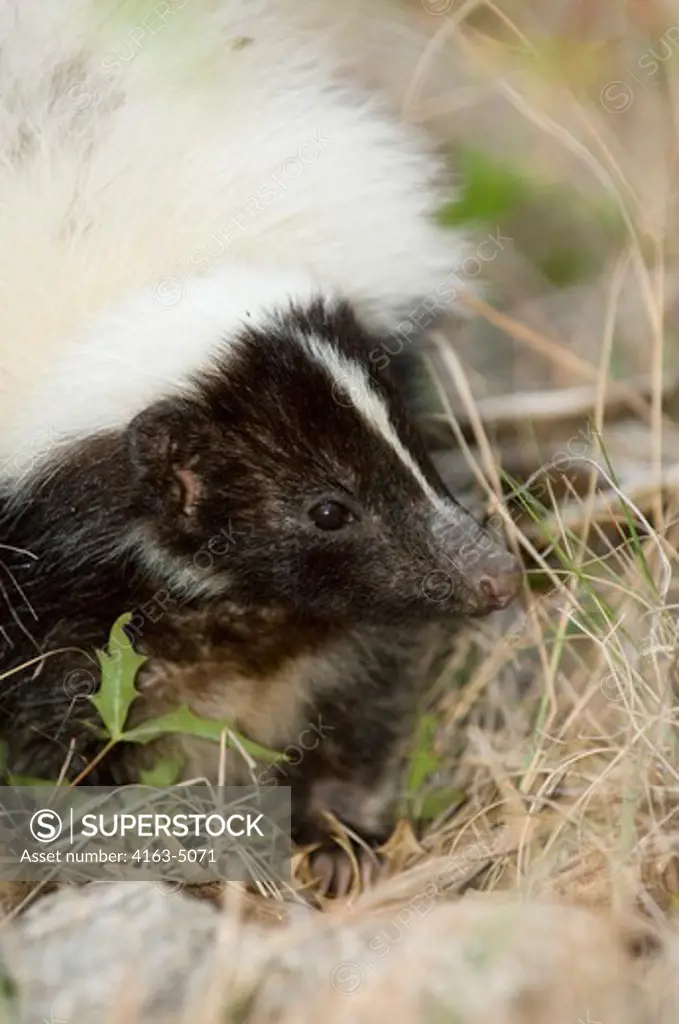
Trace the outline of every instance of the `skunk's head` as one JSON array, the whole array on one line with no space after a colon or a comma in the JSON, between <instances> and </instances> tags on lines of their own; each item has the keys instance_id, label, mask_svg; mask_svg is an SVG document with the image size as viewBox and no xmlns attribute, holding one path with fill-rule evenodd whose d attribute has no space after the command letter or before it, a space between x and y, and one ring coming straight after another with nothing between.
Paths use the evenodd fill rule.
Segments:
<instances>
[{"instance_id":1,"label":"skunk's head","mask_svg":"<svg viewBox=\"0 0 679 1024\"><path fill-rule=\"evenodd\" d=\"M158 401L138 416L127 429L126 448L139 502L140 542L151 561L177 566L178 579L211 593L223 592L247 607L282 606L292 612L323 619L385 622L462 614L482 614L507 603L516 591L516 563L447 493L429 463L389 377L373 371L366 357L372 346L345 304L328 308L318 302L304 310L291 309L262 329L247 330L222 364L198 377L195 394Z\"/></svg>"},{"instance_id":2,"label":"skunk's head","mask_svg":"<svg viewBox=\"0 0 679 1024\"><path fill-rule=\"evenodd\" d=\"M124 420L114 431L99 436L114 438L116 473L94 466L97 482L88 486L79 469L80 488L99 504L98 518L123 505L126 517L115 520L121 546L163 583L209 599L222 596L241 607L280 610L317 621L392 623L482 614L507 604L517 589L516 561L452 499L427 458L387 369L378 371L368 357L379 341L363 329L346 303L308 298L278 305L279 312L242 320L215 333L201 360L195 360L195 346L185 374L160 382L160 369L172 357L173 336L147 341L146 362L153 370L145 379L142 352L130 361L127 377L114 366L125 345L109 346L100 362L101 380L92 372L84 399L65 373L60 398L64 421L79 422L79 438L71 443L80 468L94 463L83 455L97 431L97 407L105 426L108 407ZM67 445L42 499L62 474L69 477ZM175 322L173 332L191 332L193 322L187 311L186 322ZM81 535L88 534L86 501L80 517ZM72 408L62 390L73 386Z\"/></svg>"}]
</instances>

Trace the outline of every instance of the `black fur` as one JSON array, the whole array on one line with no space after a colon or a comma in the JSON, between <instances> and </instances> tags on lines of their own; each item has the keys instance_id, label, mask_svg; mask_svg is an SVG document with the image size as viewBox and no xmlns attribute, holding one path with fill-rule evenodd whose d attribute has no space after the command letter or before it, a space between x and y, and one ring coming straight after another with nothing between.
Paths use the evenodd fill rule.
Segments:
<instances>
[{"instance_id":1,"label":"black fur","mask_svg":"<svg viewBox=\"0 0 679 1024\"><path fill-rule=\"evenodd\" d=\"M319 302L306 310L292 309L264 331L245 330L237 345L197 376L191 393L157 402L120 431L106 433L63 449L19 486L8 484L0 502L0 538L6 547L0 572L2 716L11 770L56 777L74 741L67 776L82 774L101 747L94 708L82 695L98 678L92 649L104 646L112 622L125 610L135 613L129 631L138 649L150 656L139 684L149 692L133 706L141 718L183 700L199 709L213 706L235 680L249 688L252 704L238 728L286 701L299 704L298 727L322 717L331 734L286 774L293 785L296 835L306 839L319 836L319 816L312 812L314 783L331 777L366 791L393 772L418 699L418 656L430 623L488 611L512 592L515 570L512 560L462 512L444 531L434 529L423 489L390 445L362 419L343 390L299 343L299 335L316 338L363 366L376 393L385 397L397 432L435 491L452 503L409 419L388 365L378 371L368 356L377 341L361 328L347 305L328 307ZM122 744L85 777L88 782L119 784L133 779L141 763L159 752ZM310 506L328 496L346 503L356 514L357 524L336 534L319 531L307 517ZM380 839L388 825L363 825L357 812L356 827ZM433 572L450 581L444 592L426 585ZM488 577L503 584L489 596Z\"/></svg>"}]
</instances>

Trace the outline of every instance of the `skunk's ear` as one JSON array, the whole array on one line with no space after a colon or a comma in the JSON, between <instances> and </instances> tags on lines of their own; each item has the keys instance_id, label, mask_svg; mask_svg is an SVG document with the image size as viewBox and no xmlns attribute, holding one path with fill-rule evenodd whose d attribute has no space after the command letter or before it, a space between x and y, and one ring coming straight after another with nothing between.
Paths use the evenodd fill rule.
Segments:
<instances>
[{"instance_id":1,"label":"skunk's ear","mask_svg":"<svg viewBox=\"0 0 679 1024\"><path fill-rule=\"evenodd\" d=\"M133 478L143 488L145 499L154 498L164 509L190 517L195 513L203 494L203 484L200 469L202 458L206 450L209 428L204 414L194 403L181 399L159 401L132 419L126 431L127 451Z\"/></svg>"}]
</instances>

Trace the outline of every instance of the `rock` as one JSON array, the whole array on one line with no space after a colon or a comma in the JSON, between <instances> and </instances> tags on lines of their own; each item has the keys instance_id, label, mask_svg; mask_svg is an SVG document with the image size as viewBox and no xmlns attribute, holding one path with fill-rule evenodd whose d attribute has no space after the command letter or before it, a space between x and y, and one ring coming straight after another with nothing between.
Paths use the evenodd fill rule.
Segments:
<instances>
[{"instance_id":1,"label":"rock","mask_svg":"<svg viewBox=\"0 0 679 1024\"><path fill-rule=\"evenodd\" d=\"M215 941L219 916L213 906L150 883L92 884L80 889L67 889L44 898L4 932L0 946L5 975L10 977L16 989L16 1013L5 1017L20 1024L101 1024L105 1022L141 1020L166 1024L181 1018L188 1005L196 1005L208 987L214 971Z\"/></svg>"}]
</instances>

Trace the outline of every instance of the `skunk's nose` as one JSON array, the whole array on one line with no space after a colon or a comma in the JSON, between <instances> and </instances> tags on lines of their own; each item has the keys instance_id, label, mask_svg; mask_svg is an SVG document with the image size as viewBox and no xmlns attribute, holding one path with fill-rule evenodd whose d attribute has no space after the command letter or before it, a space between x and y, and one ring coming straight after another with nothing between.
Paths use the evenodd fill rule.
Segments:
<instances>
[{"instance_id":1,"label":"skunk's nose","mask_svg":"<svg viewBox=\"0 0 679 1024\"><path fill-rule=\"evenodd\" d=\"M512 566L491 575L483 575L478 582L478 587L489 609L504 609L518 593L522 576L518 564L514 562Z\"/></svg>"},{"instance_id":2,"label":"skunk's nose","mask_svg":"<svg viewBox=\"0 0 679 1024\"><path fill-rule=\"evenodd\" d=\"M445 515L435 518L433 532L437 542L440 576L444 578L448 565L456 570L450 577L447 593L465 614L484 615L507 606L517 594L522 577L518 561L489 530L481 526L461 508L451 503ZM428 588L435 594L442 588L433 585ZM444 601L443 596L436 598L429 594L430 599Z\"/></svg>"}]
</instances>

